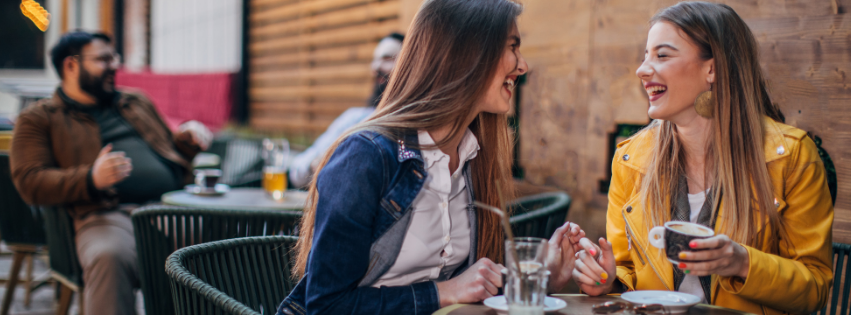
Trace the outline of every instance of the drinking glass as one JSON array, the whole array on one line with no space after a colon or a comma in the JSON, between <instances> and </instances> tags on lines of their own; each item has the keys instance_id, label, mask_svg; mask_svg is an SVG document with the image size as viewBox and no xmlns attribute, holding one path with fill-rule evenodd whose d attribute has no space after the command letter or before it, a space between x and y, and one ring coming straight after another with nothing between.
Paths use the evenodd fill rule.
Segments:
<instances>
[{"instance_id":1,"label":"drinking glass","mask_svg":"<svg viewBox=\"0 0 851 315\"><path fill-rule=\"evenodd\" d=\"M287 187L287 181L286 174L289 152L290 150L288 141L285 139L263 139L263 151L262 156L264 160L263 176L262 185L266 192L275 200L282 200Z\"/></svg>"},{"instance_id":2,"label":"drinking glass","mask_svg":"<svg viewBox=\"0 0 851 315\"><path fill-rule=\"evenodd\" d=\"M520 267L525 270L518 272L514 269L508 268L505 286L505 296L507 300L509 315L543 315L546 296L546 291L548 279L550 272L544 268L528 268Z\"/></svg>"},{"instance_id":3,"label":"drinking glass","mask_svg":"<svg viewBox=\"0 0 851 315\"><path fill-rule=\"evenodd\" d=\"M531 266L535 266L535 268L546 268L547 246L547 240L542 238L528 237L516 237L514 239L515 249L517 253L521 268L531 268ZM510 269L516 269L513 256L510 251L511 246L509 241L506 239L506 267Z\"/></svg>"}]
</instances>

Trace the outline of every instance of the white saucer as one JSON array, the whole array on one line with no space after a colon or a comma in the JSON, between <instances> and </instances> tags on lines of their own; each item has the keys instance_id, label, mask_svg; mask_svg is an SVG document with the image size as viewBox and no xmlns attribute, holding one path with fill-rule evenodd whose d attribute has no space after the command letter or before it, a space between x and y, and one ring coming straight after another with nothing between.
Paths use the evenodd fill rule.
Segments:
<instances>
[{"instance_id":1,"label":"white saucer","mask_svg":"<svg viewBox=\"0 0 851 315\"><path fill-rule=\"evenodd\" d=\"M484 300L484 305L496 310L499 314L508 313L508 308L507 299L502 295L497 295ZM563 300L556 298L550 297L546 297L544 303L544 312L551 312L559 310L566 307L567 303Z\"/></svg>"},{"instance_id":2,"label":"white saucer","mask_svg":"<svg viewBox=\"0 0 851 315\"><path fill-rule=\"evenodd\" d=\"M644 291L632 291L621 294L621 298L634 304L661 304L669 313L674 314L684 313L691 307L701 302L701 298L690 294L671 291L660 291L646 290Z\"/></svg>"},{"instance_id":3,"label":"white saucer","mask_svg":"<svg viewBox=\"0 0 851 315\"><path fill-rule=\"evenodd\" d=\"M202 196L219 196L224 194L230 190L229 186L225 184L216 184L214 188L203 188L199 186L194 184L190 184L185 187L185 191L191 194Z\"/></svg>"}]
</instances>

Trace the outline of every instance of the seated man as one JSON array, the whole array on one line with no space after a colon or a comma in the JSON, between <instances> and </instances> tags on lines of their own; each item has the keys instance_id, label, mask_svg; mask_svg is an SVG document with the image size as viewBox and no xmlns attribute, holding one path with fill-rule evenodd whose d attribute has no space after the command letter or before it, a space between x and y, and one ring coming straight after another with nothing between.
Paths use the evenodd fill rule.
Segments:
<instances>
[{"instance_id":1,"label":"seated man","mask_svg":"<svg viewBox=\"0 0 851 315\"><path fill-rule=\"evenodd\" d=\"M354 107L347 110L333 122L323 134L317 138L311 147L295 157L289 168L289 179L294 187L304 187L308 185L313 176L316 167L321 160L325 152L345 131L369 117L379 103L383 93L389 81L389 77L395 65L397 56L401 50L404 35L392 33L380 41L374 51L374 58L371 64L371 71L375 80L373 93L365 107Z\"/></svg>"},{"instance_id":2,"label":"seated man","mask_svg":"<svg viewBox=\"0 0 851 315\"><path fill-rule=\"evenodd\" d=\"M51 52L52 61L61 79L60 85L52 98L26 108L18 117L15 127L10 159L13 180L23 199L31 205L58 205L67 208L74 220L77 252L83 271L84 291L84 311L88 314L135 314L135 288L139 287L135 240L128 210L146 203L159 201L162 194L168 191L180 189L191 180L190 163L195 155L209 145L212 135L202 124L193 121L182 124L180 133L173 135L148 99L139 94L115 91L115 73L119 60L107 35L78 31L63 35Z\"/></svg>"}]
</instances>

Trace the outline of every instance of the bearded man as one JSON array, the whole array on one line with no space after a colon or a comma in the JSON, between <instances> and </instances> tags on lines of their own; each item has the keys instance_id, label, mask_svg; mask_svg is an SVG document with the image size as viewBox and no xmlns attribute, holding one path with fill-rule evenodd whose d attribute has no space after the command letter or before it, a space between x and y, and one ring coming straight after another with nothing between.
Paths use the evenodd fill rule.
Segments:
<instances>
[{"instance_id":1,"label":"bearded man","mask_svg":"<svg viewBox=\"0 0 851 315\"><path fill-rule=\"evenodd\" d=\"M150 101L144 95L115 90L115 72L121 61L111 44L111 39L104 34L76 31L63 35L51 51L51 59L62 82L51 99L44 100L23 110L16 120L10 155L10 164L13 180L22 198L31 205L59 206L69 212L74 221L76 250L83 270L83 310L88 314L135 314L135 289L139 287L135 240L129 212L139 206L158 201L163 193L180 189L191 180L191 161L197 153L207 148L212 138L210 131L201 123L192 121L182 124L178 133L173 134Z\"/></svg>"}]
</instances>

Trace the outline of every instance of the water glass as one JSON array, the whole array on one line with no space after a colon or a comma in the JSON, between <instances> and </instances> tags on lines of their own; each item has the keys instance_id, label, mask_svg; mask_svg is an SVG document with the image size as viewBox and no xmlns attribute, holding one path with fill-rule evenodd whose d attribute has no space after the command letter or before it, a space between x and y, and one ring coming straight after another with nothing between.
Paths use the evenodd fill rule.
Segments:
<instances>
[{"instance_id":1,"label":"water glass","mask_svg":"<svg viewBox=\"0 0 851 315\"><path fill-rule=\"evenodd\" d=\"M522 269L531 268L542 268L546 269L547 247L547 240L542 238L528 237L516 237L514 239L515 249L517 253L520 264ZM510 242L506 240L506 262L505 266L510 269L516 269L513 256L510 252Z\"/></svg>"},{"instance_id":2,"label":"water glass","mask_svg":"<svg viewBox=\"0 0 851 315\"><path fill-rule=\"evenodd\" d=\"M287 179L286 172L290 148L287 139L264 139L262 144L263 146L262 156L264 160L263 176L262 185L266 192L275 200L282 200L287 187Z\"/></svg>"},{"instance_id":3,"label":"water glass","mask_svg":"<svg viewBox=\"0 0 851 315\"><path fill-rule=\"evenodd\" d=\"M510 315L543 315L546 296L546 292L547 284L550 272L544 268L536 268L517 272L513 269L506 269L507 274L504 291L508 306Z\"/></svg>"}]
</instances>

